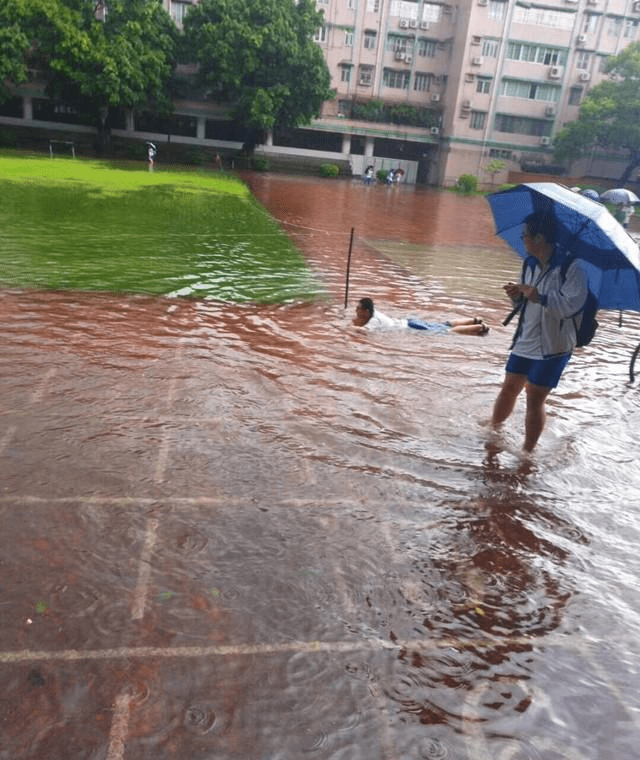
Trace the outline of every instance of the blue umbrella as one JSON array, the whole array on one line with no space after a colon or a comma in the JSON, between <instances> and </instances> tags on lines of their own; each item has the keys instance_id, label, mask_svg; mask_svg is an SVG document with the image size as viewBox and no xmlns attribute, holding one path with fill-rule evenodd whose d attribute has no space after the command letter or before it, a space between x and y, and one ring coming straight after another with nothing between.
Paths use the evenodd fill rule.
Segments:
<instances>
[{"instance_id":1,"label":"blue umbrella","mask_svg":"<svg viewBox=\"0 0 640 760\"><path fill-rule=\"evenodd\" d=\"M540 211L551 214L555 218L559 248L579 260L588 278L590 288L602 309L628 309L640 311L640 252L635 242L604 206L559 184L542 182L522 184L510 189L490 194L488 199L496 225L496 231L523 259L528 256L521 237L525 218L531 213Z\"/></svg>"}]
</instances>

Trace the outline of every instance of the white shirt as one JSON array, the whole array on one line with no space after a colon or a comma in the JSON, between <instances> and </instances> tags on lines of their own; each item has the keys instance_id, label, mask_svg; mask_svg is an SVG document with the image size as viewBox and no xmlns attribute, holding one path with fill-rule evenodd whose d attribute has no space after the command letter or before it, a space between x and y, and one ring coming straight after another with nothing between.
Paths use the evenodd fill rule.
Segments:
<instances>
[{"instance_id":1,"label":"white shirt","mask_svg":"<svg viewBox=\"0 0 640 760\"><path fill-rule=\"evenodd\" d=\"M400 319L391 317L377 310L375 310L373 315L370 320L366 323L365 327L372 330L379 329L400 329L408 327L408 319Z\"/></svg>"}]
</instances>

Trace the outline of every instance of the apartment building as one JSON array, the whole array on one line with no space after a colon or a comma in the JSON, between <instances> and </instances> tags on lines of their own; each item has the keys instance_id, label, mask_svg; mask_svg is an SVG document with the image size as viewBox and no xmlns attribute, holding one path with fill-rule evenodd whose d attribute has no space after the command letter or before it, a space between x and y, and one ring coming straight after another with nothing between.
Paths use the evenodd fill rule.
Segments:
<instances>
[{"instance_id":1,"label":"apartment building","mask_svg":"<svg viewBox=\"0 0 640 760\"><path fill-rule=\"evenodd\" d=\"M629 0L460 0L456 3L397 0L317 0L326 22L316 37L325 54L337 93L336 100L325 105L322 116L312 128L341 134L343 152L350 152L355 172L368 162L387 167L395 161L403 164L408 180L451 186L463 172L477 175L482 182L490 180L485 168L495 158L505 162L505 172L520 169L523 164L549 164L552 160L551 143L560 126L578 117L580 105L588 89L602 80L605 60L639 38L640 2ZM572 169L577 172L615 176L619 169L593 156ZM383 103L377 114L369 104Z\"/></svg>"},{"instance_id":2,"label":"apartment building","mask_svg":"<svg viewBox=\"0 0 640 760\"><path fill-rule=\"evenodd\" d=\"M552 140L562 125L577 118L584 95L604 77L605 60L639 39L640 0L459 0L455 3L420 0L315 0L325 19L316 36L332 75L336 98L324 104L321 116L304 129L275 130L257 152L265 157L284 156L338 162L359 176L370 163L377 169L403 168L405 182L449 186L463 173L475 174L481 182L504 182L510 170L553 163ZM145 113L113 112L110 117L115 136L235 151L241 148L244 138L229 121L225 109L203 102L176 102L174 115L168 122ZM51 130L95 131L72 108L47 101L37 82L19 87L15 97L0 106L0 123ZM575 163L570 174L617 177L625 166L595 154ZM194 1L162 0L178 26ZM491 177L485 169L494 158L504 162L504 170Z\"/></svg>"}]
</instances>

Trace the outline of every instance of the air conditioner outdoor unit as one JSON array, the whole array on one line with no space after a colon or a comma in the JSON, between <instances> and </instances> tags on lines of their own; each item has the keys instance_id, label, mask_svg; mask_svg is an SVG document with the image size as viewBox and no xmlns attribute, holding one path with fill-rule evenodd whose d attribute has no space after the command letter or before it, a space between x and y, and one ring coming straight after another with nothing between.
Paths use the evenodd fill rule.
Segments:
<instances>
[{"instance_id":1,"label":"air conditioner outdoor unit","mask_svg":"<svg viewBox=\"0 0 640 760\"><path fill-rule=\"evenodd\" d=\"M476 46L481 44L482 42L482 37L479 35L473 35L471 39L471 45L472 45Z\"/></svg>"},{"instance_id":2,"label":"air conditioner outdoor unit","mask_svg":"<svg viewBox=\"0 0 640 760\"><path fill-rule=\"evenodd\" d=\"M488 0L478 0L478 5L481 6L487 6L488 4Z\"/></svg>"},{"instance_id":3,"label":"air conditioner outdoor unit","mask_svg":"<svg viewBox=\"0 0 640 760\"><path fill-rule=\"evenodd\" d=\"M585 71L579 73L579 80L582 81L589 81L591 77L590 73Z\"/></svg>"},{"instance_id":4,"label":"air conditioner outdoor unit","mask_svg":"<svg viewBox=\"0 0 640 760\"><path fill-rule=\"evenodd\" d=\"M470 99L466 99L461 102L461 108L467 110L471 108L471 101Z\"/></svg>"},{"instance_id":5,"label":"air conditioner outdoor unit","mask_svg":"<svg viewBox=\"0 0 640 760\"><path fill-rule=\"evenodd\" d=\"M483 62L483 58L479 56L476 56L472 58L472 65L477 66L481 66Z\"/></svg>"},{"instance_id":6,"label":"air conditioner outdoor unit","mask_svg":"<svg viewBox=\"0 0 640 760\"><path fill-rule=\"evenodd\" d=\"M475 76L474 73L470 72L467 72L465 75L465 81L468 82L472 82L475 80Z\"/></svg>"},{"instance_id":7,"label":"air conditioner outdoor unit","mask_svg":"<svg viewBox=\"0 0 640 760\"><path fill-rule=\"evenodd\" d=\"M417 20L413 19L411 21L410 19L409 26L412 28L417 28L418 24Z\"/></svg>"},{"instance_id":8,"label":"air conditioner outdoor unit","mask_svg":"<svg viewBox=\"0 0 640 760\"><path fill-rule=\"evenodd\" d=\"M551 106L547 106L545 110L545 114L547 117L551 117L555 116L556 112L556 111L555 107Z\"/></svg>"},{"instance_id":9,"label":"air conditioner outdoor unit","mask_svg":"<svg viewBox=\"0 0 640 760\"><path fill-rule=\"evenodd\" d=\"M405 63L409 64L412 63L412 55L408 54L404 56Z\"/></svg>"},{"instance_id":10,"label":"air conditioner outdoor unit","mask_svg":"<svg viewBox=\"0 0 640 760\"><path fill-rule=\"evenodd\" d=\"M420 28L425 31L430 29L430 22L426 21L422 21L420 24Z\"/></svg>"},{"instance_id":11,"label":"air conditioner outdoor unit","mask_svg":"<svg viewBox=\"0 0 640 760\"><path fill-rule=\"evenodd\" d=\"M549 73L549 78L554 79L559 79L561 76L561 68L557 66L554 66L550 68Z\"/></svg>"},{"instance_id":12,"label":"air conditioner outdoor unit","mask_svg":"<svg viewBox=\"0 0 640 760\"><path fill-rule=\"evenodd\" d=\"M405 58L405 53L401 51L396 51L395 54L395 59L398 60L404 60Z\"/></svg>"},{"instance_id":13,"label":"air conditioner outdoor unit","mask_svg":"<svg viewBox=\"0 0 640 760\"><path fill-rule=\"evenodd\" d=\"M550 143L550 137L544 136L540 138L540 144L543 145L549 145Z\"/></svg>"},{"instance_id":14,"label":"air conditioner outdoor unit","mask_svg":"<svg viewBox=\"0 0 640 760\"><path fill-rule=\"evenodd\" d=\"M577 38L577 44L581 44L579 45L585 44L587 40L587 36L584 34L580 34Z\"/></svg>"},{"instance_id":15,"label":"air conditioner outdoor unit","mask_svg":"<svg viewBox=\"0 0 640 760\"><path fill-rule=\"evenodd\" d=\"M640 13L640 1L633 3L632 9L634 13Z\"/></svg>"},{"instance_id":16,"label":"air conditioner outdoor unit","mask_svg":"<svg viewBox=\"0 0 640 760\"><path fill-rule=\"evenodd\" d=\"M431 127L430 130L430 134L434 136L436 136L440 134L440 128L438 127Z\"/></svg>"},{"instance_id":17,"label":"air conditioner outdoor unit","mask_svg":"<svg viewBox=\"0 0 640 760\"><path fill-rule=\"evenodd\" d=\"M441 98L441 95L438 93L434 93L431 97L431 101L435 103L435 102L439 102Z\"/></svg>"},{"instance_id":18,"label":"air conditioner outdoor unit","mask_svg":"<svg viewBox=\"0 0 640 760\"><path fill-rule=\"evenodd\" d=\"M587 0L587 5L590 5L595 6L598 4L598 0Z\"/></svg>"},{"instance_id":19,"label":"air conditioner outdoor unit","mask_svg":"<svg viewBox=\"0 0 640 760\"><path fill-rule=\"evenodd\" d=\"M399 26L402 28L407 28L409 27L409 23L408 19L402 18L399 21Z\"/></svg>"}]
</instances>

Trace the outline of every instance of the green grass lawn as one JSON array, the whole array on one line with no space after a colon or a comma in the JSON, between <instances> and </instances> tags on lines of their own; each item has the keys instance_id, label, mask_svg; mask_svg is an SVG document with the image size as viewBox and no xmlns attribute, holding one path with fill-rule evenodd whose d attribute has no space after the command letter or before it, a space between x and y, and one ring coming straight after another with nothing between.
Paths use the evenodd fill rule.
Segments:
<instances>
[{"instance_id":1,"label":"green grass lawn","mask_svg":"<svg viewBox=\"0 0 640 760\"><path fill-rule=\"evenodd\" d=\"M322 292L302 257L268 213L255 201L246 185L235 178L215 173L121 168L102 162L57 158L24 158L0 156L0 286L109 291L220 299L235 302L280 302L315 299Z\"/></svg>"}]
</instances>

